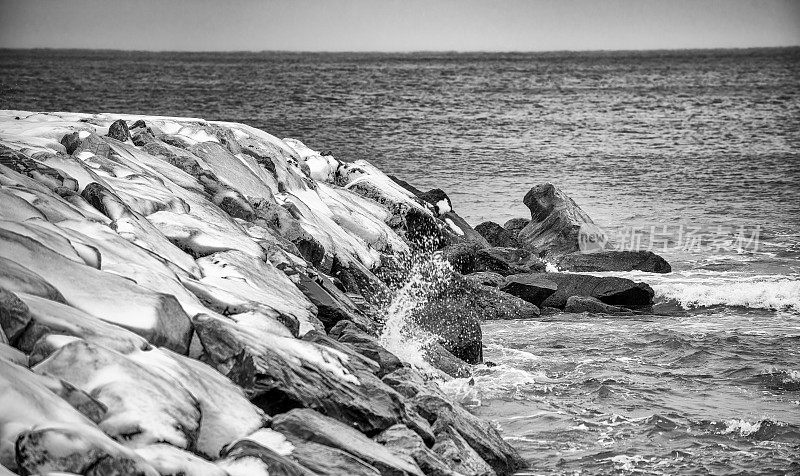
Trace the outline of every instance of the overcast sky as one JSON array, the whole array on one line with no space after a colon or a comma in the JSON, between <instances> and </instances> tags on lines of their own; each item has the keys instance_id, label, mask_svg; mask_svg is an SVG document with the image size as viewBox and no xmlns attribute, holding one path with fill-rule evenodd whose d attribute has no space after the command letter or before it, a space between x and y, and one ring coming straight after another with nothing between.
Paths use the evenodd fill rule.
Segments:
<instances>
[{"instance_id":1,"label":"overcast sky","mask_svg":"<svg viewBox=\"0 0 800 476\"><path fill-rule=\"evenodd\" d=\"M113 49L210 51L215 50L376 51L458 50L463 51L516 51L746 47L800 45L800 0L615 0L469 1L441 0L321 0L317 1L171 0L0 0L0 47L109 48Z\"/></svg>"}]
</instances>

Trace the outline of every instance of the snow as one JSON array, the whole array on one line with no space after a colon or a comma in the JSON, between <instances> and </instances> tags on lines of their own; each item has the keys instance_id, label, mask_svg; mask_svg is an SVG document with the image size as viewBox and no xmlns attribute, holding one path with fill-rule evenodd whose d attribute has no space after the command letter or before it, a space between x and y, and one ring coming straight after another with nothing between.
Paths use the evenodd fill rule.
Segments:
<instances>
[{"instance_id":1,"label":"snow","mask_svg":"<svg viewBox=\"0 0 800 476\"><path fill-rule=\"evenodd\" d=\"M273 430L265 428L262 428L244 438L246 440L250 440L275 452L283 456L289 456L294 450L294 445L288 441L283 434Z\"/></svg>"}]
</instances>

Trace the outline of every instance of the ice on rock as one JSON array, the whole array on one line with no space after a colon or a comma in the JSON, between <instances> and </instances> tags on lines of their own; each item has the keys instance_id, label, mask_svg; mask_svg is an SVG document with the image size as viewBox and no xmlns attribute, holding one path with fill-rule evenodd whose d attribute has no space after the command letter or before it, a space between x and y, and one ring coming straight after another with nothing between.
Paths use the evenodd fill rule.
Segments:
<instances>
[{"instance_id":1,"label":"ice on rock","mask_svg":"<svg viewBox=\"0 0 800 476\"><path fill-rule=\"evenodd\" d=\"M63 295L67 303L88 313L137 333L155 345L163 345L181 353L187 352L192 329L189 319L173 296L150 291L124 278L70 261L38 242L22 235L0 228L0 257L11 260L44 278Z\"/></svg>"},{"instance_id":2,"label":"ice on rock","mask_svg":"<svg viewBox=\"0 0 800 476\"><path fill-rule=\"evenodd\" d=\"M78 252L71 242L61 234L51 229L50 223L40 219L30 219L23 222L4 221L0 220L0 228L14 232L42 243L47 243L48 248L56 252L65 258L77 263L94 267L99 269L99 257L96 253L94 256L88 255L86 260Z\"/></svg>"},{"instance_id":3,"label":"ice on rock","mask_svg":"<svg viewBox=\"0 0 800 476\"><path fill-rule=\"evenodd\" d=\"M45 219L44 214L24 199L13 193L9 187L2 186L0 189L0 200L4 206L0 210L0 218L13 221L22 221L34 218Z\"/></svg>"},{"instance_id":4,"label":"ice on rock","mask_svg":"<svg viewBox=\"0 0 800 476\"><path fill-rule=\"evenodd\" d=\"M148 216L149 221L165 236L173 243L180 248L188 251L195 256L200 257L207 256L220 251L237 250L258 259L264 259L264 253L261 247L239 227L224 229L213 223L208 223L190 214L178 214L166 211L161 211Z\"/></svg>"},{"instance_id":5,"label":"ice on rock","mask_svg":"<svg viewBox=\"0 0 800 476\"><path fill-rule=\"evenodd\" d=\"M167 444L155 444L136 449L135 452L144 459L151 465L162 475L201 476L230 476L224 469L191 453Z\"/></svg>"},{"instance_id":6,"label":"ice on rock","mask_svg":"<svg viewBox=\"0 0 800 476\"><path fill-rule=\"evenodd\" d=\"M47 388L43 380L39 379L27 369L0 359L0 431L0 464L13 470L18 469L18 465L30 474L39 474L51 471L62 471L82 473L103 458L126 460L150 475L158 474L138 456L109 438L87 418ZM15 446L23 451L17 452Z\"/></svg>"},{"instance_id":7,"label":"ice on rock","mask_svg":"<svg viewBox=\"0 0 800 476\"><path fill-rule=\"evenodd\" d=\"M241 308L247 310L270 309L294 318L300 323L299 332L301 336L313 329L322 329L323 327L316 317L316 307L303 295L286 275L272 265L238 251L224 251L197 260L204 275L200 282L225 291L234 296L239 296L242 303ZM246 306L247 301L252 306Z\"/></svg>"},{"instance_id":8,"label":"ice on rock","mask_svg":"<svg viewBox=\"0 0 800 476\"><path fill-rule=\"evenodd\" d=\"M127 446L134 448L162 442L168 443L179 448L193 449L200 427L201 414L198 401L180 382L155 373L114 351L104 347L79 340L66 345L32 368L37 373L60 378L87 392L108 408L107 413L98 426L107 434Z\"/></svg>"},{"instance_id":9,"label":"ice on rock","mask_svg":"<svg viewBox=\"0 0 800 476\"><path fill-rule=\"evenodd\" d=\"M101 345L125 354L149 347L147 341L141 337L123 328L105 322L78 309L40 297L19 292L18 296L27 306L32 320L18 339L17 347L24 352L30 354L41 337L50 335L73 336L97 344Z\"/></svg>"},{"instance_id":10,"label":"ice on rock","mask_svg":"<svg viewBox=\"0 0 800 476\"><path fill-rule=\"evenodd\" d=\"M50 283L38 274L33 272L25 267L14 261L0 257L0 289L16 293L22 292L39 296L55 301L64 303L66 301L63 295Z\"/></svg>"},{"instance_id":11,"label":"ice on rock","mask_svg":"<svg viewBox=\"0 0 800 476\"><path fill-rule=\"evenodd\" d=\"M220 144L211 142L203 142L192 146L189 151L204 160L220 180L227 185L239 191L246 196L253 198L272 198L272 191L262 179L256 174L248 163L242 158L235 156Z\"/></svg>"},{"instance_id":12,"label":"ice on rock","mask_svg":"<svg viewBox=\"0 0 800 476\"><path fill-rule=\"evenodd\" d=\"M265 418L262 412L247 400L242 390L221 374L209 366L199 361L176 354L166 349L152 349L145 351L137 351L126 355L129 359L152 371L178 382L188 390L199 403L201 414L200 428L196 443L196 451L210 458L217 458L224 446L254 431L263 426Z\"/></svg>"}]
</instances>

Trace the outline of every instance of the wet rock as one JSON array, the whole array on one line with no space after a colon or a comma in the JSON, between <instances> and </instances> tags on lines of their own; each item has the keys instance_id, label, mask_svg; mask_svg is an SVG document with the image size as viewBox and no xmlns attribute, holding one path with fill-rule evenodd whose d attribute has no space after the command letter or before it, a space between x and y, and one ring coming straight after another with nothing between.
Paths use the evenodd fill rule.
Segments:
<instances>
[{"instance_id":1,"label":"wet rock","mask_svg":"<svg viewBox=\"0 0 800 476\"><path fill-rule=\"evenodd\" d=\"M361 314L357 307L345 293L338 289L328 277L310 270L306 273L301 272L294 275L297 288L306 296L317 309L317 317L328 331L341 320L357 321L369 327L373 327L366 317Z\"/></svg>"},{"instance_id":2,"label":"wet rock","mask_svg":"<svg viewBox=\"0 0 800 476\"><path fill-rule=\"evenodd\" d=\"M353 326L349 326L341 331L336 338L339 342L347 344L362 355L374 361L379 364L379 372L376 374L381 377L403 366L402 362L392 353L387 350L378 343L377 339L365 333L360 331Z\"/></svg>"},{"instance_id":3,"label":"wet rock","mask_svg":"<svg viewBox=\"0 0 800 476\"><path fill-rule=\"evenodd\" d=\"M437 432L437 441L431 451L437 458L454 471L465 476L494 476L497 474L487 462L483 460L480 456L464 439L457 431L450 426L445 425Z\"/></svg>"},{"instance_id":4,"label":"wet rock","mask_svg":"<svg viewBox=\"0 0 800 476\"><path fill-rule=\"evenodd\" d=\"M558 256L575 252L580 250L581 230L596 229L593 221L574 201L561 190L549 183L545 183L533 187L525 196L523 201L530 210L532 219L530 223L518 233L518 239L526 249L535 253L550 256Z\"/></svg>"},{"instance_id":5,"label":"wet rock","mask_svg":"<svg viewBox=\"0 0 800 476\"><path fill-rule=\"evenodd\" d=\"M563 271L586 272L619 271L630 271L637 270L655 273L671 273L671 267L668 262L658 255L650 251L600 251L591 253L571 253L560 257L556 262L557 267Z\"/></svg>"},{"instance_id":6,"label":"wet rock","mask_svg":"<svg viewBox=\"0 0 800 476\"><path fill-rule=\"evenodd\" d=\"M303 338L303 340L330 347L348 355L350 365L359 367L369 372L376 374L381 373L381 367L376 361L358 352L351 346L340 342L318 331L309 331Z\"/></svg>"},{"instance_id":7,"label":"wet rock","mask_svg":"<svg viewBox=\"0 0 800 476\"><path fill-rule=\"evenodd\" d=\"M566 299L566 304L564 308L564 312L575 313L581 313L618 314L631 314L630 310L623 307L607 304L594 297L586 296L571 296Z\"/></svg>"},{"instance_id":8,"label":"wet rock","mask_svg":"<svg viewBox=\"0 0 800 476\"><path fill-rule=\"evenodd\" d=\"M503 228L510 232L515 239L520 231L528 225L532 221L526 218L514 218L509 220L504 223Z\"/></svg>"},{"instance_id":9,"label":"wet rock","mask_svg":"<svg viewBox=\"0 0 800 476\"><path fill-rule=\"evenodd\" d=\"M244 476L253 474L253 466L262 468L265 474L277 476L311 476L315 474L289 457L294 450L294 446L287 442L282 443L286 448L282 454L263 443L264 438L252 438L242 439L226 449L223 460L216 462L219 466L227 471L231 476L240 474ZM273 432L285 440L283 436L269 430L260 430L257 434L263 432Z\"/></svg>"},{"instance_id":10,"label":"wet rock","mask_svg":"<svg viewBox=\"0 0 800 476\"><path fill-rule=\"evenodd\" d=\"M130 131L126 122L122 120L115 120L109 127L107 137L117 140L121 142L125 142L131 140L131 136Z\"/></svg>"},{"instance_id":11,"label":"wet rock","mask_svg":"<svg viewBox=\"0 0 800 476\"><path fill-rule=\"evenodd\" d=\"M475 271L487 271L496 272L505 276L513 274L524 273L544 272L546 268L546 263L529 251L518 248L491 247L478 250L475 257Z\"/></svg>"},{"instance_id":12,"label":"wet rock","mask_svg":"<svg viewBox=\"0 0 800 476\"><path fill-rule=\"evenodd\" d=\"M440 215L439 218L448 226L444 229L448 232L450 242L461 242L463 241L477 243L483 247L489 246L488 242L481 234L476 231L461 217L456 213L452 211Z\"/></svg>"},{"instance_id":13,"label":"wet rock","mask_svg":"<svg viewBox=\"0 0 800 476\"><path fill-rule=\"evenodd\" d=\"M0 286L0 324L4 343L12 342L16 342L17 338L21 335L28 325L31 319L28 306L14 293ZM0 262L0 271L2 268L2 262Z\"/></svg>"},{"instance_id":14,"label":"wet rock","mask_svg":"<svg viewBox=\"0 0 800 476\"><path fill-rule=\"evenodd\" d=\"M414 432L404 425L394 425L375 437L375 441L384 445L396 453L405 455L412 458L426 475L431 476L456 476L460 473L451 470L450 467L426 446L424 441Z\"/></svg>"},{"instance_id":15,"label":"wet rock","mask_svg":"<svg viewBox=\"0 0 800 476\"><path fill-rule=\"evenodd\" d=\"M162 442L168 443L179 448L193 449L198 435L201 416L197 401L179 382L161 377L138 365L117 352L83 341L74 341L62 347L45 360L34 367L35 372L60 378L69 382L91 395L107 407L108 411L99 426L105 433L131 447L135 447Z\"/></svg>"},{"instance_id":16,"label":"wet rock","mask_svg":"<svg viewBox=\"0 0 800 476\"><path fill-rule=\"evenodd\" d=\"M290 457L316 475L325 476L378 476L382 474L378 469L357 457L347 452L322 444L305 440L289 435L289 439L294 447Z\"/></svg>"},{"instance_id":17,"label":"wet rock","mask_svg":"<svg viewBox=\"0 0 800 476\"><path fill-rule=\"evenodd\" d=\"M516 233L508 230L494 222L488 221L482 223L475 227L475 231L479 233L488 241L491 246L498 247L520 248L520 244L516 237Z\"/></svg>"},{"instance_id":18,"label":"wet rock","mask_svg":"<svg viewBox=\"0 0 800 476\"><path fill-rule=\"evenodd\" d=\"M482 459L495 471L499 474L511 474L515 471L525 467L526 463L515 449L508 444L491 424L476 417L457 404L450 403L440 396L421 392L411 399L412 405L422 417L428 420L432 425L438 441L442 432L449 432L448 428L455 430ZM455 444L457 448L461 449L462 445ZM451 440L455 437L451 433Z\"/></svg>"},{"instance_id":19,"label":"wet rock","mask_svg":"<svg viewBox=\"0 0 800 476\"><path fill-rule=\"evenodd\" d=\"M382 381L388 385L403 396L410 399L420 393L441 393L437 385L433 383L426 381L425 377L417 370L409 367L403 367L383 377Z\"/></svg>"},{"instance_id":20,"label":"wet rock","mask_svg":"<svg viewBox=\"0 0 800 476\"><path fill-rule=\"evenodd\" d=\"M614 277L599 277L588 275L564 273L546 273L545 277L558 285L558 290L543 301L542 305L562 309L566 306L567 298L571 296L588 296L596 298L606 304L631 307L651 305L654 293L651 287L644 283L637 283L629 279Z\"/></svg>"},{"instance_id":21,"label":"wet rock","mask_svg":"<svg viewBox=\"0 0 800 476\"><path fill-rule=\"evenodd\" d=\"M557 288L557 284L547 278L547 274L514 274L516 275L507 276L504 282L499 288L502 291L518 297L539 307L545 299L556 292Z\"/></svg>"},{"instance_id":22,"label":"wet rock","mask_svg":"<svg viewBox=\"0 0 800 476\"><path fill-rule=\"evenodd\" d=\"M267 413L272 415L300 407L316 409L329 416L352 425L366 434L374 434L405 419L404 405L401 397L373 374L355 366L349 366L347 355L331 348L294 338L245 329L232 322L206 316L202 319L195 319L195 327L205 350L204 360L227 375L239 373L249 361L255 367L254 380L245 390L253 403Z\"/></svg>"},{"instance_id":23,"label":"wet rock","mask_svg":"<svg viewBox=\"0 0 800 476\"><path fill-rule=\"evenodd\" d=\"M474 272L466 275L464 277L477 283L485 286L494 287L498 287L505 281L505 277L499 273L488 271L482 271L478 272Z\"/></svg>"},{"instance_id":24,"label":"wet rock","mask_svg":"<svg viewBox=\"0 0 800 476\"><path fill-rule=\"evenodd\" d=\"M345 292L358 294L364 297L369 303L377 305L384 303L391 294L388 287L370 270L360 263L354 260L346 264L334 258L330 275L340 280L346 291Z\"/></svg>"},{"instance_id":25,"label":"wet rock","mask_svg":"<svg viewBox=\"0 0 800 476\"><path fill-rule=\"evenodd\" d=\"M481 244L470 242L463 242L459 243L455 243L445 246L436 253L441 256L441 258L449 263L456 272L463 274L468 274L476 271L476 258L478 251L482 249Z\"/></svg>"},{"instance_id":26,"label":"wet rock","mask_svg":"<svg viewBox=\"0 0 800 476\"><path fill-rule=\"evenodd\" d=\"M424 350L424 360L430 364L435 368L454 378L463 378L471 375L471 368L468 364L451 353L443 346L437 342L432 342Z\"/></svg>"},{"instance_id":27,"label":"wet rock","mask_svg":"<svg viewBox=\"0 0 800 476\"><path fill-rule=\"evenodd\" d=\"M304 409L296 409L287 413L276 416L272 422L272 429L305 441L311 441L345 451L355 456L378 469L383 475L422 475L423 473L415 463L392 452L385 447L371 440L349 426L312 410Z\"/></svg>"}]
</instances>

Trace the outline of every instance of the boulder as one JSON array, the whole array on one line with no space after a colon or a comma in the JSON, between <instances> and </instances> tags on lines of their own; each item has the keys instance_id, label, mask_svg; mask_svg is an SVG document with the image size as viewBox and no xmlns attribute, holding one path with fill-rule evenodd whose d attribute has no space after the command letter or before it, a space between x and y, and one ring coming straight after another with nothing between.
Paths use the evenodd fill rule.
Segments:
<instances>
[{"instance_id":1,"label":"boulder","mask_svg":"<svg viewBox=\"0 0 800 476\"><path fill-rule=\"evenodd\" d=\"M17 338L24 332L30 321L31 317L28 306L14 293L0 286L0 323L1 329L5 343L12 342L16 342ZM0 269L2 269L2 260L0 260Z\"/></svg>"},{"instance_id":2,"label":"boulder","mask_svg":"<svg viewBox=\"0 0 800 476\"><path fill-rule=\"evenodd\" d=\"M353 325L343 328L335 338L340 342L348 345L362 355L378 363L380 368L377 374L379 378L403 366L399 358L379 344L377 339L359 330Z\"/></svg>"},{"instance_id":3,"label":"boulder","mask_svg":"<svg viewBox=\"0 0 800 476\"><path fill-rule=\"evenodd\" d=\"M489 246L488 242L481 234L476 231L461 217L453 211L442 214L439 218L448 226L444 229L449 232L449 242L474 242L484 247Z\"/></svg>"},{"instance_id":4,"label":"boulder","mask_svg":"<svg viewBox=\"0 0 800 476\"><path fill-rule=\"evenodd\" d=\"M312 441L288 435L289 440L293 446L291 458L299 464L311 471L313 475L326 476L381 476L381 471L359 458L345 451Z\"/></svg>"},{"instance_id":5,"label":"boulder","mask_svg":"<svg viewBox=\"0 0 800 476\"><path fill-rule=\"evenodd\" d=\"M489 271L496 272L504 276L512 274L525 273L544 272L546 268L546 263L529 251L518 248L491 247L477 250L475 258L475 266L474 271Z\"/></svg>"},{"instance_id":6,"label":"boulder","mask_svg":"<svg viewBox=\"0 0 800 476\"><path fill-rule=\"evenodd\" d=\"M503 228L510 232L515 239L520 231L528 225L532 221L526 218L514 218L509 220L504 223Z\"/></svg>"},{"instance_id":7,"label":"boulder","mask_svg":"<svg viewBox=\"0 0 800 476\"><path fill-rule=\"evenodd\" d=\"M71 156L80 144L81 140L78 132L73 132L64 135L60 142L65 148L68 155L69 153Z\"/></svg>"},{"instance_id":8,"label":"boulder","mask_svg":"<svg viewBox=\"0 0 800 476\"><path fill-rule=\"evenodd\" d=\"M491 246L502 247L519 248L520 244L516 237L516 233L508 230L495 222L488 221L482 223L475 227L475 231L481 234L488 242Z\"/></svg>"},{"instance_id":9,"label":"boulder","mask_svg":"<svg viewBox=\"0 0 800 476\"><path fill-rule=\"evenodd\" d=\"M525 196L523 201L531 212L531 222L519 232L518 239L525 249L544 256L560 256L581 250L581 233L590 230L598 230L592 219L565 193L548 182L533 187Z\"/></svg>"},{"instance_id":10,"label":"boulder","mask_svg":"<svg viewBox=\"0 0 800 476\"><path fill-rule=\"evenodd\" d=\"M498 273L489 271L482 271L470 273L464 276L465 278L475 282L482 285L496 288L500 286L505 280L504 276Z\"/></svg>"},{"instance_id":11,"label":"boulder","mask_svg":"<svg viewBox=\"0 0 800 476\"><path fill-rule=\"evenodd\" d=\"M460 474L451 470L449 466L427 447L421 437L404 425L394 425L381 433L375 437L375 441L384 445L396 453L405 455L412 458L427 476L457 476Z\"/></svg>"},{"instance_id":12,"label":"boulder","mask_svg":"<svg viewBox=\"0 0 800 476\"><path fill-rule=\"evenodd\" d=\"M38 296L54 301L65 303L66 299L55 287L38 274L16 262L6 258L0 257L0 287L6 291L1 294L3 305L12 305L12 301L5 301L8 299L14 299L8 297L7 293L21 292Z\"/></svg>"},{"instance_id":13,"label":"boulder","mask_svg":"<svg viewBox=\"0 0 800 476\"><path fill-rule=\"evenodd\" d=\"M487 462L483 460L480 456L455 429L448 425L444 425L438 429L437 440L431 451L434 455L448 467L458 474L466 476L496 476L497 474Z\"/></svg>"},{"instance_id":14,"label":"boulder","mask_svg":"<svg viewBox=\"0 0 800 476\"><path fill-rule=\"evenodd\" d=\"M655 273L671 273L671 267L665 259L650 251L599 251L590 253L572 253L559 257L555 263L561 271L583 272L628 271L638 270Z\"/></svg>"},{"instance_id":15,"label":"boulder","mask_svg":"<svg viewBox=\"0 0 800 476\"><path fill-rule=\"evenodd\" d=\"M187 352L192 333L191 323L178 302L172 295L156 293L141 287L129 280L67 259L38 242L27 237L4 229L0 229L0 258L11 260L44 278L58 290L68 304L106 321L121 326L138 334L154 345L162 345L183 354Z\"/></svg>"},{"instance_id":16,"label":"boulder","mask_svg":"<svg viewBox=\"0 0 800 476\"><path fill-rule=\"evenodd\" d=\"M364 433L371 435L406 419L402 398L370 372L349 364L348 354L311 342L244 328L233 322L209 316L194 320L199 338L205 350L204 360L227 375L237 374L246 369L248 361L254 366L253 381L245 390L254 404L271 415L302 407L315 409L329 416L352 425Z\"/></svg>"},{"instance_id":17,"label":"boulder","mask_svg":"<svg viewBox=\"0 0 800 476\"><path fill-rule=\"evenodd\" d=\"M504 283L498 288L502 291L518 297L528 302L540 307L545 299L557 291L557 284L547 278L548 274L517 274L506 277Z\"/></svg>"},{"instance_id":18,"label":"boulder","mask_svg":"<svg viewBox=\"0 0 800 476\"><path fill-rule=\"evenodd\" d=\"M564 308L564 312L573 313L582 313L615 314L631 314L630 310L623 307L607 304L594 297L586 296L571 296L566 299L566 304Z\"/></svg>"},{"instance_id":19,"label":"boulder","mask_svg":"<svg viewBox=\"0 0 800 476\"><path fill-rule=\"evenodd\" d=\"M141 472L119 473L155 475L159 474L133 452L114 441L97 428L94 423L49 389L43 380L24 368L0 359L0 406L4 409L0 414L0 464L21 474L45 474L51 471L83 473L101 461L105 464L115 463L117 467L136 467Z\"/></svg>"},{"instance_id":20,"label":"boulder","mask_svg":"<svg viewBox=\"0 0 800 476\"><path fill-rule=\"evenodd\" d=\"M33 368L36 373L57 377L67 381L91 395L107 407L108 411L99 426L105 433L126 445L133 448L145 445L165 442L177 447L191 450L195 447L200 426L201 414L197 399L178 381L162 377L133 362L117 352L83 341L78 340L64 346Z\"/></svg>"},{"instance_id":21,"label":"boulder","mask_svg":"<svg viewBox=\"0 0 800 476\"><path fill-rule=\"evenodd\" d=\"M311 441L344 451L355 456L378 469L384 475L423 475L422 470L409 458L401 457L380 444L376 443L346 424L325 416L312 410L304 409L296 409L287 413L276 416L272 421L271 428L286 435L291 435L300 440Z\"/></svg>"},{"instance_id":22,"label":"boulder","mask_svg":"<svg viewBox=\"0 0 800 476\"><path fill-rule=\"evenodd\" d=\"M437 188L417 194L417 197L423 200L432 206L434 211L437 216L450 212L453 208L450 200L446 193L442 190Z\"/></svg>"},{"instance_id":23,"label":"boulder","mask_svg":"<svg viewBox=\"0 0 800 476\"><path fill-rule=\"evenodd\" d=\"M317 317L328 331L341 320L347 320L360 323L365 326L374 327L373 323L365 316L345 293L338 289L328 277L321 273L310 270L306 272L299 272L292 275L296 286L317 309Z\"/></svg>"},{"instance_id":24,"label":"boulder","mask_svg":"<svg viewBox=\"0 0 800 476\"><path fill-rule=\"evenodd\" d=\"M644 283L638 283L628 279L616 277L600 277L580 274L562 273L547 273L543 276L557 284L558 288L556 292L543 301L542 305L562 309L566 306L567 298L571 296L588 296L596 298L607 304L634 307L651 305L653 300L654 292L650 286Z\"/></svg>"},{"instance_id":25,"label":"boulder","mask_svg":"<svg viewBox=\"0 0 800 476\"><path fill-rule=\"evenodd\" d=\"M351 346L340 342L318 331L310 331L302 338L304 340L328 347L332 348L347 355L349 358L348 364L352 366L357 367L377 375L381 372L381 366L374 360L360 353Z\"/></svg>"},{"instance_id":26,"label":"boulder","mask_svg":"<svg viewBox=\"0 0 800 476\"><path fill-rule=\"evenodd\" d=\"M502 475L511 474L528 465L518 452L505 441L491 424L474 416L458 404L450 403L441 396L435 394L420 392L410 400L412 405L422 417L428 420L432 425L438 441L442 432L447 432L453 441L456 435L448 430L451 428L460 435L495 472ZM455 444L456 448L463 449L463 445Z\"/></svg>"},{"instance_id":27,"label":"boulder","mask_svg":"<svg viewBox=\"0 0 800 476\"><path fill-rule=\"evenodd\" d=\"M124 120L115 120L109 127L107 137L117 140L121 142L125 142L131 140L131 136L130 131L127 124Z\"/></svg>"},{"instance_id":28,"label":"boulder","mask_svg":"<svg viewBox=\"0 0 800 476\"><path fill-rule=\"evenodd\" d=\"M471 367L465 362L451 353L443 346L437 342L430 342L423 350L424 354L423 359L432 366L437 369L454 378L464 378L471 376Z\"/></svg>"},{"instance_id":29,"label":"boulder","mask_svg":"<svg viewBox=\"0 0 800 476\"><path fill-rule=\"evenodd\" d=\"M266 429L256 432L256 436L243 439L236 442L224 451L224 459L215 463L220 467L226 470L226 475L232 476L236 475L247 476L253 474L254 466L262 469L264 474L272 476L311 476L315 474L289 457L295 449L282 435L271 430ZM283 439L281 447L276 448L268 442L264 443L265 438L257 436L265 432L272 433Z\"/></svg>"}]
</instances>

